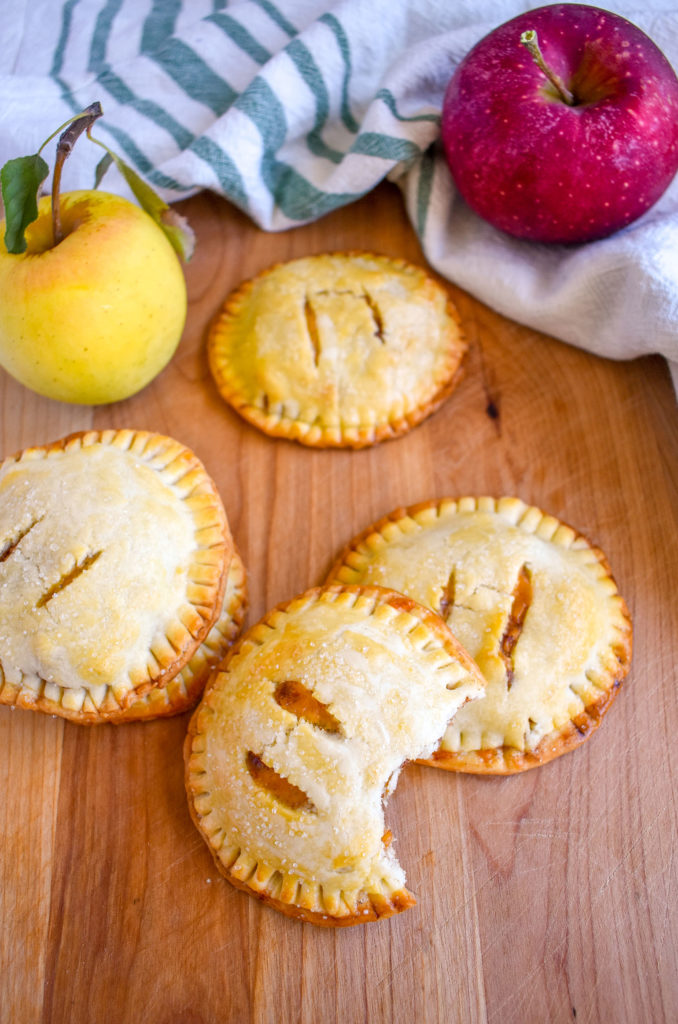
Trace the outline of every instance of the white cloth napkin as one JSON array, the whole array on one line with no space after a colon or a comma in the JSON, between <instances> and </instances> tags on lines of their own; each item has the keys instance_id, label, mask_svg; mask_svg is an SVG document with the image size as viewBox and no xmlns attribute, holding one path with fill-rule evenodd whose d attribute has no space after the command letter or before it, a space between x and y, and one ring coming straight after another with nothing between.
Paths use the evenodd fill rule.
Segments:
<instances>
[{"instance_id":1,"label":"white cloth napkin","mask_svg":"<svg viewBox=\"0 0 678 1024\"><path fill-rule=\"evenodd\" d=\"M264 229L279 230L314 219L370 191L385 176L398 183L429 262L444 276L512 319L609 358L626 358L657 352L666 356L678 390L678 179L642 219L606 240L575 247L551 247L511 240L476 217L457 196L439 145L439 118L445 87L456 65L476 41L506 19L540 4L502 0L213 0L5 0L0 58L0 162L32 152L63 121L98 98L105 113L93 130L172 202L206 188L226 196ZM645 6L621 1L602 5L627 17L649 34L678 69L678 6L675 0L652 0ZM63 188L90 188L101 150L82 139L65 167ZM126 194L124 182L111 170L101 187Z\"/></svg>"}]
</instances>

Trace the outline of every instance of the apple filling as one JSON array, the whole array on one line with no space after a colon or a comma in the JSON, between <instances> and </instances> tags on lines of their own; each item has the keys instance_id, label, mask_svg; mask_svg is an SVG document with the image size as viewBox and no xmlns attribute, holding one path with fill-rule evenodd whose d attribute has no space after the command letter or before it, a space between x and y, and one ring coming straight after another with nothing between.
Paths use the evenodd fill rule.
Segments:
<instances>
[{"instance_id":1,"label":"apple filling","mask_svg":"<svg viewBox=\"0 0 678 1024\"><path fill-rule=\"evenodd\" d=\"M277 685L274 697L279 706L314 725L332 733L338 733L340 729L340 724L323 703L317 700L307 688L297 681L285 681Z\"/></svg>"},{"instance_id":2,"label":"apple filling","mask_svg":"<svg viewBox=\"0 0 678 1024\"><path fill-rule=\"evenodd\" d=\"M514 674L514 653L526 619L527 613L533 598L532 577L529 568L525 564L521 567L512 595L513 599L506 627L501 639L499 652L506 668L507 688L510 688Z\"/></svg>"},{"instance_id":3,"label":"apple filling","mask_svg":"<svg viewBox=\"0 0 678 1024\"><path fill-rule=\"evenodd\" d=\"M254 782L260 787L267 790L277 801L292 810L313 810L314 808L306 793L279 774L252 751L248 751L246 757L247 768Z\"/></svg>"}]
</instances>

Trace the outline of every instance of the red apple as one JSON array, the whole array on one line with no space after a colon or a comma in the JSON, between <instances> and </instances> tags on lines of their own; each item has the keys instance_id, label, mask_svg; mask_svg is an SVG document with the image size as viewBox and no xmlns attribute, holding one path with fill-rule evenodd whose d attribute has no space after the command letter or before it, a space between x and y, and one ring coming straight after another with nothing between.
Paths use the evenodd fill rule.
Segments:
<instances>
[{"instance_id":1,"label":"red apple","mask_svg":"<svg viewBox=\"0 0 678 1024\"><path fill-rule=\"evenodd\" d=\"M621 16L593 7L575 4L555 4L524 13L491 32L472 49L454 73L445 94L441 126L444 149L456 185L469 206L498 229L521 238L553 243L582 242L604 237L635 220L659 199L678 169L678 78L660 50L642 31ZM520 39L523 33L535 34L544 60L541 68Z\"/></svg>"}]
</instances>

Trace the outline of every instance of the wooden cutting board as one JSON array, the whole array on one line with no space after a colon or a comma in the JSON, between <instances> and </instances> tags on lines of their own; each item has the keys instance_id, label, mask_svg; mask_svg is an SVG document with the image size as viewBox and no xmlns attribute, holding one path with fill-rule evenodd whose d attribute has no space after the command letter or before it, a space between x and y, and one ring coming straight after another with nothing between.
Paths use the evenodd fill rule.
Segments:
<instances>
[{"instance_id":1,"label":"wooden cutting board","mask_svg":"<svg viewBox=\"0 0 678 1024\"><path fill-rule=\"evenodd\" d=\"M515 494L576 526L604 548L635 619L635 651L631 674L602 726L582 748L542 768L508 779L475 778L414 766L405 768L386 815L418 906L389 921L334 932L291 921L235 890L218 873L188 814L183 787L182 745L187 717L145 724L86 728L34 713L0 708L2 778L0 886L0 1021L156 1024L372 1022L621 1022L657 1024L678 1021L678 775L673 755L678 733L678 413L667 370L658 357L616 365L516 326L450 286L471 345L464 381L440 411L406 437L361 452L317 451L267 438L240 420L220 399L207 372L205 329L231 287L275 261L326 250L365 248L422 261L396 189L385 184L375 194L310 226L276 235L262 233L232 207L205 193L182 205L198 233L198 251L187 271L191 309L185 335L171 366L143 393L126 402L93 410L50 403L0 376L0 454L88 427L130 426L170 433L199 453L219 487L249 574L251 624L271 606L321 581L335 554L359 529L398 506L453 494Z\"/></svg>"}]
</instances>

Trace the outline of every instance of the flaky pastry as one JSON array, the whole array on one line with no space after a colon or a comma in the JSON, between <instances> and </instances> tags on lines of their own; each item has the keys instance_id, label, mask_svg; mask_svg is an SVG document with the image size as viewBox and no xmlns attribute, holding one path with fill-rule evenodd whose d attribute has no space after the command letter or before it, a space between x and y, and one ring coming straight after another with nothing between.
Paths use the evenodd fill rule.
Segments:
<instances>
[{"instance_id":1,"label":"flaky pastry","mask_svg":"<svg viewBox=\"0 0 678 1024\"><path fill-rule=\"evenodd\" d=\"M422 269L403 260L366 253L338 253L307 257L275 266L240 286L229 298L208 335L209 366L221 395L245 418L267 434L292 439L314 447L364 447L403 434L433 412L453 389L466 347L459 326L459 318L444 288Z\"/></svg>"},{"instance_id":2,"label":"flaky pastry","mask_svg":"<svg viewBox=\"0 0 678 1024\"><path fill-rule=\"evenodd\" d=\"M396 511L374 524L348 545L329 574L328 582L393 587L438 612L476 661L488 683L485 697L460 710L448 727L439 749L425 761L440 767L475 773L507 774L540 765L580 744L598 725L629 668L632 643L631 619L602 552L571 527L516 498L469 498L431 502Z\"/></svg>"},{"instance_id":3,"label":"flaky pastry","mask_svg":"<svg viewBox=\"0 0 678 1024\"><path fill-rule=\"evenodd\" d=\"M332 587L312 590L275 609L242 637L210 682L191 721L185 749L187 790L191 812L222 873L233 883L288 915L323 925L350 925L398 913L416 902L405 886L404 872L397 861L384 822L383 801L393 789L403 761L433 753L451 716L467 701L483 693L481 674L439 617L404 596L379 587Z\"/></svg>"},{"instance_id":4,"label":"flaky pastry","mask_svg":"<svg viewBox=\"0 0 678 1024\"><path fill-rule=\"evenodd\" d=\"M85 431L49 445L27 449L0 463L0 701L63 715L78 721L96 721L110 713L114 716L152 689L163 686L184 668L208 634L221 611L233 544L222 503L211 479L195 455L179 442L159 434L129 430Z\"/></svg>"}]
</instances>

